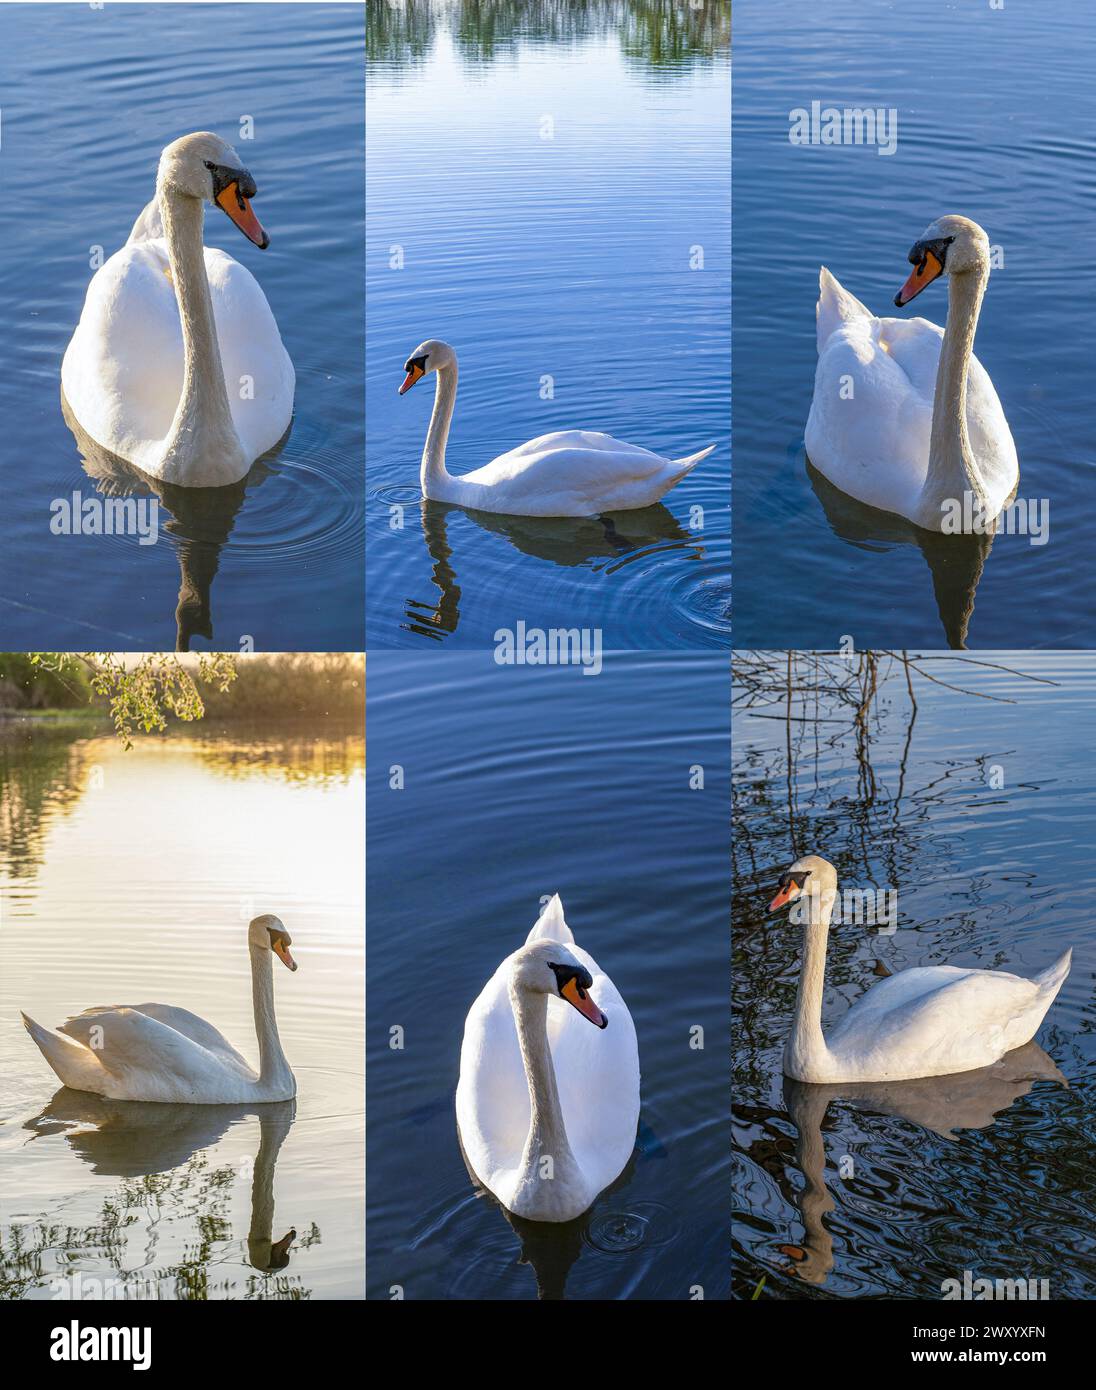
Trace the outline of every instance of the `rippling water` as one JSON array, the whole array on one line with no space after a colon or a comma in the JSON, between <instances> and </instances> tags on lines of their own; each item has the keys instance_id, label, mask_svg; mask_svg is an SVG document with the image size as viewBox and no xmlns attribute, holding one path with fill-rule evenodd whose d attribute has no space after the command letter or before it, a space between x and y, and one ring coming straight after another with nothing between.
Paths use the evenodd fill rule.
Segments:
<instances>
[{"instance_id":1,"label":"rippling water","mask_svg":"<svg viewBox=\"0 0 1096 1390\"><path fill-rule=\"evenodd\" d=\"M939 646L961 633L970 604L968 644L983 647L1088 647L1096 642L1090 586L1077 582L1089 547L1087 525L1094 477L1096 417L1090 378L1093 336L1080 286L1090 279L1089 248L1096 233L1096 158L1088 134L1096 121L1096 95L1090 77L1096 11L1068 0L1006 5L943 3L927 8L884 0L806 5L797 0L743 0L736 13L734 534L736 546L736 647L833 647L841 634L853 633L858 647L919 644ZM1034 548L1024 536L997 536L988 558L953 545L943 554L905 526L848 504L808 473L802 448L816 365L815 311L820 263L878 314L895 314L893 296L907 275L906 252L935 216L961 212L982 224L1005 262L991 274L974 349L995 383L1017 444L1021 496L1050 501L1050 543ZM789 113L814 101L836 106L896 108L900 124L897 152L883 157L872 147L797 148L788 141ZM930 286L910 311L943 324L946 293Z\"/></svg>"},{"instance_id":2,"label":"rippling water","mask_svg":"<svg viewBox=\"0 0 1096 1390\"><path fill-rule=\"evenodd\" d=\"M964 689L961 694L914 674L912 706L903 672L885 663L879 692L859 738L851 708L824 694L796 703L790 727L779 692L748 701L746 660L739 666L734 723L734 937L735 1295L768 1297L878 1297L938 1299L947 1277L1049 1278L1051 1298L1092 1298L1096 1292L1096 1260L1091 1239L1096 1193L1090 1160L1096 1087L1096 934L1082 889L1093 814L1093 753L1077 736L1096 696L1096 664L1089 655L997 658L1040 682L988 668L930 658L923 670ZM793 1016L801 931L766 910L783 869L807 851L834 861L844 886L898 890L897 932L838 925L830 933L823 1021L827 1026L886 971L948 963L1034 975L1072 945L1072 970L1032 1045L985 1072L883 1086L821 1087L782 1082L781 1053ZM796 684L821 686L824 673L797 656Z\"/></svg>"},{"instance_id":3,"label":"rippling water","mask_svg":"<svg viewBox=\"0 0 1096 1390\"><path fill-rule=\"evenodd\" d=\"M0 547L0 648L164 649L176 644L176 606L184 599L179 626L195 646L213 645L235 649L246 635L262 650L362 650L364 640L361 220L363 192L363 18L354 5L4 5L0 11L0 43L10 57L4 81L0 281L0 409L5 423L0 458L4 489L3 543ZM281 454L253 471L247 489L168 489L161 493L161 539L143 547L136 536L54 536L49 528L52 499L147 489L138 479L90 479L60 410L60 363L86 294L92 246L114 253L154 190L158 153L170 140L195 129L213 129L237 147L259 185L256 209L272 239L268 252L256 250L216 210L206 213L206 238L252 270L270 303L297 374L294 423ZM254 120L254 140L239 139L243 117Z\"/></svg>"},{"instance_id":4,"label":"rippling water","mask_svg":"<svg viewBox=\"0 0 1096 1390\"><path fill-rule=\"evenodd\" d=\"M596 679L562 668L501 671L486 654L454 653L442 670L429 653L370 656L369 1051L369 1295L387 1299L397 1285L408 1299L582 1298L690 1298L697 1285L708 1299L726 1297L728 1180L726 1133L727 657L712 653L658 659L614 654ZM510 1221L493 1199L476 1195L459 1147L453 1108L465 1013L500 961L521 945L539 913L540 895L558 891L577 940L615 981L637 1025L642 1081L640 1125L633 1162L584 1219L561 1226ZM704 790L689 790L690 767L704 767ZM690 1048L690 1029L704 1028L704 1050ZM403 1027L405 1047L390 1049L390 1029ZM389 789L394 764L403 768L404 789Z\"/></svg>"},{"instance_id":5,"label":"rippling water","mask_svg":"<svg viewBox=\"0 0 1096 1390\"><path fill-rule=\"evenodd\" d=\"M494 630L519 616L536 625L601 625L610 647L726 646L729 620L729 26L719 5L698 11L664 3L370 5L367 134L367 452L370 645L490 644ZM396 396L407 354L427 337L441 337L457 348L462 375L447 460L451 472L464 473L542 432L594 428L675 457L715 443L718 449L655 508L590 520L546 522L419 505L418 471L435 384Z\"/></svg>"},{"instance_id":6,"label":"rippling water","mask_svg":"<svg viewBox=\"0 0 1096 1390\"><path fill-rule=\"evenodd\" d=\"M319 740L299 729L257 728L222 737L142 739L127 753L115 740L63 725L25 732L0 722L0 891L3 970L0 974L0 1297L291 1299L361 1296L363 1285L363 747L359 733ZM220 1029L248 1058L256 1056L246 935L249 917L267 910L280 916L291 933L299 969L275 976L279 1034L298 1081L297 1102L249 1107L115 1103L61 1086L21 1026L20 1008L49 1028L96 1002L159 1000L192 1009Z\"/></svg>"}]
</instances>

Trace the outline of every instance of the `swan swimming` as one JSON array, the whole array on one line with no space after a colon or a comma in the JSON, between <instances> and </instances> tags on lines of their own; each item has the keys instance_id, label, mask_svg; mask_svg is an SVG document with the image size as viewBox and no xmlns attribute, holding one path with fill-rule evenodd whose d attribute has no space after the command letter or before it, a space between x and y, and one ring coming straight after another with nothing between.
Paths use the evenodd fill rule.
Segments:
<instances>
[{"instance_id":1,"label":"swan swimming","mask_svg":"<svg viewBox=\"0 0 1096 1390\"><path fill-rule=\"evenodd\" d=\"M984 229L966 217L948 214L929 225L907 256L914 268L893 302L902 308L940 276L948 280L948 314L944 330L923 318L876 317L823 267L816 311L818 364L804 444L811 464L839 489L867 505L896 514L925 529L940 532L967 531L990 527L1017 490L1019 472L1016 448L994 385L972 348L990 268L990 243Z\"/></svg>"},{"instance_id":2,"label":"swan swimming","mask_svg":"<svg viewBox=\"0 0 1096 1390\"><path fill-rule=\"evenodd\" d=\"M640 1102L638 1049L633 1021L617 989L589 954L577 946L557 894L547 904L523 947L504 959L471 1007L465 1023L455 1110L461 1144L473 1175L513 1214L534 1221L565 1222L581 1216L626 1167L635 1145Z\"/></svg>"},{"instance_id":3,"label":"swan swimming","mask_svg":"<svg viewBox=\"0 0 1096 1390\"><path fill-rule=\"evenodd\" d=\"M290 952L291 937L277 916L266 914L251 920L248 931L254 1017L261 1061L256 1073L215 1027L185 1009L157 1003L93 1007L61 1024L56 1032L46 1029L23 1013L23 1024L62 1083L75 1090L92 1092L112 1099L195 1104L230 1104L288 1100L296 1095L296 1082L282 1049L274 1014L272 955L276 955L291 972L298 968Z\"/></svg>"},{"instance_id":4,"label":"swan swimming","mask_svg":"<svg viewBox=\"0 0 1096 1390\"><path fill-rule=\"evenodd\" d=\"M253 244L264 250L270 241L249 204L257 185L233 148L212 132L196 132L169 143L160 156L155 197L141 212L126 244L99 268L90 282L81 318L64 356L61 376L65 401L83 430L97 445L155 478L182 486L209 487L233 484L245 476L256 459L280 442L291 422L296 377L265 295L251 272L223 251L203 246L204 205L218 205Z\"/></svg>"},{"instance_id":5,"label":"swan swimming","mask_svg":"<svg viewBox=\"0 0 1096 1390\"><path fill-rule=\"evenodd\" d=\"M802 900L791 916L803 921L803 949L793 1030L784 1051L783 1072L795 1080L818 1083L910 1080L959 1073L987 1066L1032 1039L1070 971L1071 950L1031 981L1003 971L941 966L903 970L873 985L824 1036L821 1024L827 938L837 890L837 875L833 865L815 854L798 859L784 875L769 911Z\"/></svg>"},{"instance_id":6,"label":"swan swimming","mask_svg":"<svg viewBox=\"0 0 1096 1390\"><path fill-rule=\"evenodd\" d=\"M578 430L553 432L536 438L501 455L480 468L461 476L450 475L445 465L445 451L456 397L458 373L455 349L440 340L427 340L418 346L404 364L406 376L398 392L402 396L427 374L437 373L437 388L420 470L421 486L424 498L500 514L549 517L584 517L651 506L714 450L715 444L682 459L671 460L603 433Z\"/></svg>"}]
</instances>

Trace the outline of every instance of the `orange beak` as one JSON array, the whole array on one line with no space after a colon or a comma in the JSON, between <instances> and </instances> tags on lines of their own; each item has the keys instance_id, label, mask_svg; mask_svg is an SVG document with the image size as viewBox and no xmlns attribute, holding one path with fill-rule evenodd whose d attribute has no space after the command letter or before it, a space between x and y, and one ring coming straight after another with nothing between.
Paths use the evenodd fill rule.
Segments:
<instances>
[{"instance_id":1,"label":"orange beak","mask_svg":"<svg viewBox=\"0 0 1096 1390\"><path fill-rule=\"evenodd\" d=\"M589 995L580 989L575 978L571 977L563 987L561 992L563 997L585 1017L598 1027L603 1029L607 1027L608 1020Z\"/></svg>"},{"instance_id":2,"label":"orange beak","mask_svg":"<svg viewBox=\"0 0 1096 1390\"><path fill-rule=\"evenodd\" d=\"M273 948L275 952L286 966L292 971L296 971L298 967L296 962L292 957L287 946L282 941L278 940L273 943Z\"/></svg>"},{"instance_id":3,"label":"orange beak","mask_svg":"<svg viewBox=\"0 0 1096 1390\"><path fill-rule=\"evenodd\" d=\"M239 192L238 182L232 181L216 197L216 202L248 238L261 249L266 249L269 244L269 238L253 211L249 200Z\"/></svg>"},{"instance_id":4,"label":"orange beak","mask_svg":"<svg viewBox=\"0 0 1096 1390\"><path fill-rule=\"evenodd\" d=\"M943 272L943 265L932 251L926 251L920 265L913 270L904 285L895 297L894 304L899 307L906 305Z\"/></svg>"},{"instance_id":5,"label":"orange beak","mask_svg":"<svg viewBox=\"0 0 1096 1390\"><path fill-rule=\"evenodd\" d=\"M770 904L769 911L775 911L787 904L793 897L798 895L800 890L794 880L789 880L788 884L780 888Z\"/></svg>"},{"instance_id":6,"label":"orange beak","mask_svg":"<svg viewBox=\"0 0 1096 1390\"><path fill-rule=\"evenodd\" d=\"M425 374L421 368L417 366L413 366L407 374L403 383L398 389L398 394L403 395Z\"/></svg>"}]
</instances>

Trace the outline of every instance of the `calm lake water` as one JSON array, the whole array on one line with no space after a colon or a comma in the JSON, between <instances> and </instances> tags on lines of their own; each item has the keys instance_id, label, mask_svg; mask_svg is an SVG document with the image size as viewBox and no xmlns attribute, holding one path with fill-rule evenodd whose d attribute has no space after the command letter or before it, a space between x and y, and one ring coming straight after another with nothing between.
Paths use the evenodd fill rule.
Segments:
<instances>
[{"instance_id":1,"label":"calm lake water","mask_svg":"<svg viewBox=\"0 0 1096 1390\"><path fill-rule=\"evenodd\" d=\"M1094 335L1078 287L1091 281L1096 156L1089 135L1096 124L1096 92L1090 79L1096 10L1067 0L1041 0L1038 5L940 2L927 8L886 0L804 5L798 0L743 0L735 14L735 293L734 530L736 562L735 646L832 647L848 632L859 647L941 645L960 633L971 602L967 641L978 647L1086 647L1096 644L1091 586L1077 581L1088 556L1096 441L1096 407L1089 377ZM1049 543L1033 548L1026 537L999 535L987 558L969 545L921 545L910 528L847 502L808 474L802 446L816 366L815 311L820 263L876 313L901 315L892 299L907 275L906 252L932 220L947 211L965 214L983 225L1005 264L991 274L974 349L995 383L1018 448L1021 496L1050 502ZM803 148L789 144L789 114L818 100L824 105L897 109L898 149L885 157L869 146ZM905 313L944 323L947 292L933 285Z\"/></svg>"},{"instance_id":2,"label":"calm lake water","mask_svg":"<svg viewBox=\"0 0 1096 1390\"><path fill-rule=\"evenodd\" d=\"M970 693L958 693L913 674L914 711L902 672L888 667L862 740L852 728L853 710L826 696L796 706L790 732L780 698L747 707L742 663L734 722L734 1008L735 1296L750 1298L764 1277L763 1297L887 1297L937 1300L948 1277L1048 1278L1052 1299L1096 1296L1096 1252L1091 1239L1096 1193L1091 1161L1096 1093L1096 931L1077 878L1090 858L1095 755L1076 735L1096 699L1096 662L1089 656L1012 656L1001 659L1039 683L999 670L930 658L923 670ZM1073 946L1072 970L1032 1045L985 1072L882 1086L806 1086L782 1081L781 1052L793 1018L802 929L766 911L782 871L806 851L831 859L844 887L896 889L899 909L893 935L864 926L835 926L830 934L823 1022L827 1027L885 972L947 963L1033 975ZM798 656L797 683L820 674ZM789 792L788 737L795 771Z\"/></svg>"},{"instance_id":3,"label":"calm lake water","mask_svg":"<svg viewBox=\"0 0 1096 1390\"><path fill-rule=\"evenodd\" d=\"M298 729L238 729L218 737L142 739L127 753L113 737L89 736L78 726L25 729L0 722L0 894L4 967L0 980L0 1296L11 1298L297 1299L362 1297L363 1275L363 744L358 734L320 740ZM60 1086L20 1022L20 1008L49 1028L94 1003L157 1000L191 1009L218 1027L248 1058L256 1058L246 931L250 917L268 910L280 916L290 932L299 969L274 976L279 1033L299 1084L296 1102L249 1107L114 1103ZM270 1248L292 1229L297 1237L280 1256Z\"/></svg>"},{"instance_id":4,"label":"calm lake water","mask_svg":"<svg viewBox=\"0 0 1096 1390\"><path fill-rule=\"evenodd\" d=\"M361 650L364 642L362 357L363 15L359 6L338 4L105 5L40 4L0 6L0 45L9 57L0 93L3 109L0 218L0 317L6 328L0 348L0 460L4 489L0 575L0 649L170 649L176 642L176 608L183 590L197 609L184 623L197 645L234 649L247 634L259 650ZM60 410L60 364L85 299L94 245L110 255L125 242L140 208L153 196L159 151L182 133L211 128L236 147L259 185L255 206L272 242L260 253L215 209L206 210L206 237L254 273L270 303L297 376L294 422L282 453L252 470L246 489L173 489L162 494L160 539L142 546L137 536L51 535L52 499L98 495ZM245 116L254 118L254 139L239 139ZM213 643L200 633L209 618Z\"/></svg>"},{"instance_id":5,"label":"calm lake water","mask_svg":"<svg viewBox=\"0 0 1096 1390\"><path fill-rule=\"evenodd\" d=\"M369 645L489 645L495 629L520 617L535 625L602 626L609 647L724 646L728 643L730 302L729 15L720 5L697 10L654 3L542 3L369 6L367 25L367 430ZM677 458L714 443L717 450L656 507L589 520L531 520L420 504L419 465L435 389L432 379L399 398L406 356L429 336L448 340L460 355L460 387L446 461L452 473L465 473L528 439L557 429L592 428ZM394 524L392 507L402 505L402 528Z\"/></svg>"},{"instance_id":6,"label":"calm lake water","mask_svg":"<svg viewBox=\"0 0 1096 1390\"><path fill-rule=\"evenodd\" d=\"M486 653L454 653L442 672L431 654L370 654L368 1081L369 1085L368 1296L388 1299L397 1285L407 1299L533 1299L537 1297L687 1299L698 1284L708 1299L727 1297L728 1251L723 1214L729 1209L726 1096L728 660L717 653L658 658L618 653L595 679L564 668L501 670ZM614 980L636 1024L640 1053L642 1107L634 1161L585 1218L562 1226L528 1222L517 1232L493 1198L477 1196L460 1151L453 1108L465 1014L498 963L523 943L540 910L540 898L557 890L575 936ZM704 1050L689 1049L690 1028L705 1029ZM689 790L689 769L704 768L704 789ZM403 1050L388 1047L393 1026L406 1030ZM404 789L390 790L391 767L403 767Z\"/></svg>"}]
</instances>

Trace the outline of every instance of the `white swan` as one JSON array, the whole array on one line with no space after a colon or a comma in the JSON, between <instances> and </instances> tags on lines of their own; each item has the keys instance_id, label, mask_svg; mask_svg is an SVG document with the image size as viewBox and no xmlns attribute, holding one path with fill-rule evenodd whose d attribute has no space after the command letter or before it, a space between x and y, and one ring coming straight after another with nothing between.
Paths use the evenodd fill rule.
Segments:
<instances>
[{"instance_id":1,"label":"white swan","mask_svg":"<svg viewBox=\"0 0 1096 1390\"><path fill-rule=\"evenodd\" d=\"M986 532L1014 494L1019 474L1016 448L992 381L972 351L979 311L990 269L989 243L984 229L963 216L947 215L930 225L908 254L914 268L894 302L902 308L939 275L948 277L949 299L945 330L924 319L877 318L823 267L817 309L818 364L805 441L809 461L836 487L867 505L900 515L929 531Z\"/></svg>"},{"instance_id":2,"label":"white swan","mask_svg":"<svg viewBox=\"0 0 1096 1390\"><path fill-rule=\"evenodd\" d=\"M816 855L800 858L783 877L770 911L802 899L791 915L803 920L803 950L793 1030L784 1052L784 1074L805 1082L891 1081L949 1075L986 1066L1032 1039L1070 970L1071 951L1067 950L1053 966L1030 980L1001 971L942 966L905 970L877 983L848 1010L824 1038L821 1022L827 936L837 890L835 867Z\"/></svg>"},{"instance_id":3,"label":"white swan","mask_svg":"<svg viewBox=\"0 0 1096 1390\"><path fill-rule=\"evenodd\" d=\"M54 1033L23 1014L23 1024L64 1086L121 1100L201 1104L232 1104L288 1100L296 1094L296 1082L282 1049L275 1020L271 956L273 951L292 972L298 968L289 951L291 939L278 917L268 914L253 919L248 929L255 1025L261 1066L257 1074L215 1027L185 1009L156 1003L91 1008L65 1022Z\"/></svg>"},{"instance_id":4,"label":"white swan","mask_svg":"<svg viewBox=\"0 0 1096 1390\"><path fill-rule=\"evenodd\" d=\"M219 486L237 482L285 433L291 421L295 375L264 293L250 272L223 251L203 247L204 203L218 204L251 241L264 250L269 240L249 204L256 185L234 150L214 133L200 132L182 137L166 147L160 158L155 199L141 212L125 246L108 259L92 278L79 322L61 366L64 396L77 421L94 442L153 477L183 486Z\"/></svg>"},{"instance_id":5,"label":"white swan","mask_svg":"<svg viewBox=\"0 0 1096 1390\"><path fill-rule=\"evenodd\" d=\"M457 1125L464 1154L476 1178L513 1214L532 1220L561 1223L580 1216L623 1170L634 1148L639 1110L639 1063L635 1030L630 1014L614 985L587 953L576 945L557 894L550 900L523 947L503 961L469 1010L465 1026L456 1099Z\"/></svg>"},{"instance_id":6,"label":"white swan","mask_svg":"<svg viewBox=\"0 0 1096 1390\"><path fill-rule=\"evenodd\" d=\"M630 510L651 506L714 450L714 445L679 460L670 460L641 447L622 442L602 433L578 430L553 432L534 439L457 478L446 470L445 450L457 392L458 367L455 349L439 340L427 340L416 348L405 364L406 377L399 389L401 396L426 374L437 372L436 394L419 474L424 498L501 514L550 517L584 517L606 512Z\"/></svg>"}]
</instances>

